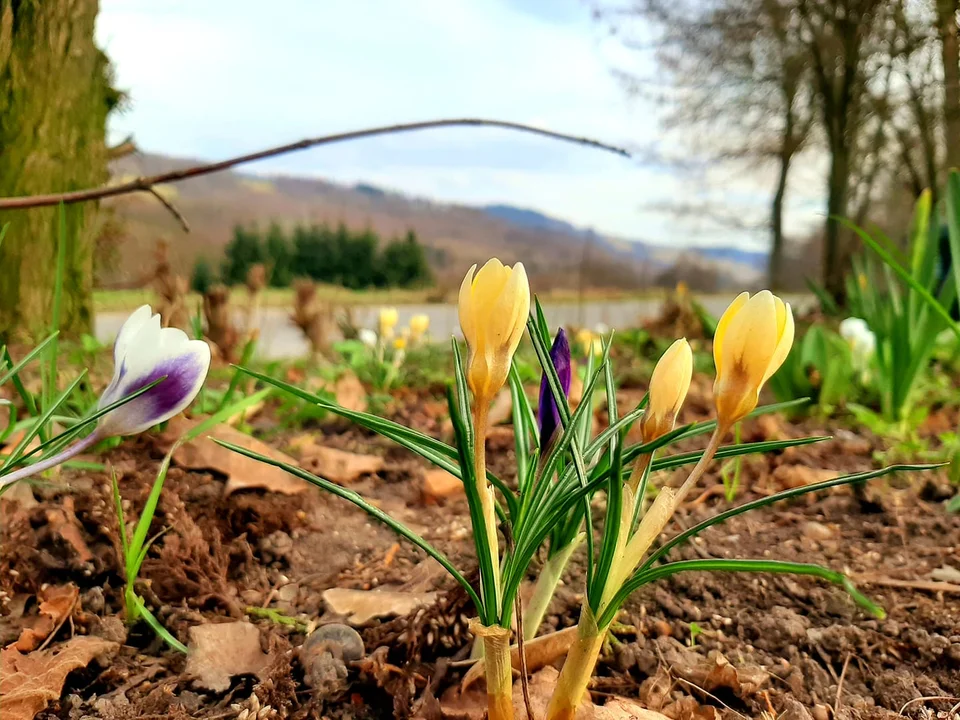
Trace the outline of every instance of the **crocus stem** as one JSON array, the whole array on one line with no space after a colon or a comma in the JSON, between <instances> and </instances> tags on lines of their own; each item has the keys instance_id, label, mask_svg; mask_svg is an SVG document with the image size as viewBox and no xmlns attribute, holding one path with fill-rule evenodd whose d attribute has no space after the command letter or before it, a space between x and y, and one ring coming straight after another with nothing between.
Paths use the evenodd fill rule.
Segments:
<instances>
[{"instance_id":1,"label":"crocus stem","mask_svg":"<svg viewBox=\"0 0 960 720\"><path fill-rule=\"evenodd\" d=\"M473 410L475 441L474 446L475 478L484 518L490 551L490 560L493 571L493 582L496 596L492 600L492 607L500 607L500 565L496 515L493 492L486 479L485 441L487 432L489 409L489 399L481 397L476 397ZM484 604L490 599L484 598Z\"/></svg>"},{"instance_id":2,"label":"crocus stem","mask_svg":"<svg viewBox=\"0 0 960 720\"><path fill-rule=\"evenodd\" d=\"M584 535L580 533L568 544L549 557L543 566L537 579L529 605L524 614L523 631L523 638L530 641L535 637L541 623L570 557L584 539Z\"/></svg>"},{"instance_id":3,"label":"crocus stem","mask_svg":"<svg viewBox=\"0 0 960 720\"><path fill-rule=\"evenodd\" d=\"M546 716L546 720L572 720L586 690L595 667L606 635L606 628L598 629L594 615L584 606L578 625L578 637L568 652L551 699Z\"/></svg>"},{"instance_id":4,"label":"crocus stem","mask_svg":"<svg viewBox=\"0 0 960 720\"><path fill-rule=\"evenodd\" d=\"M629 487L633 492L637 503L642 503L644 498L637 496L640 483L652 459L652 453L645 453L637 459L632 470L628 483Z\"/></svg>"},{"instance_id":5,"label":"crocus stem","mask_svg":"<svg viewBox=\"0 0 960 720\"><path fill-rule=\"evenodd\" d=\"M489 720L513 720L512 687L513 683L510 641L510 630L497 625L485 626L474 623L471 628L475 635L483 641L485 677L487 688L488 716Z\"/></svg>"},{"instance_id":6,"label":"crocus stem","mask_svg":"<svg viewBox=\"0 0 960 720\"><path fill-rule=\"evenodd\" d=\"M101 439L97 431L95 431L59 453L0 477L0 488L4 487L25 478L33 476L58 465L83 452Z\"/></svg>"}]
</instances>

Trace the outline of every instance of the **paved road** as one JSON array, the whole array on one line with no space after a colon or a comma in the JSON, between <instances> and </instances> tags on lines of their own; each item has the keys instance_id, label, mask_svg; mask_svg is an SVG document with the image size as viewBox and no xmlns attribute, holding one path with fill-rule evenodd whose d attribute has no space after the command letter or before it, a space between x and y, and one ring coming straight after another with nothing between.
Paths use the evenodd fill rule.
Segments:
<instances>
[{"instance_id":1,"label":"paved road","mask_svg":"<svg viewBox=\"0 0 960 720\"><path fill-rule=\"evenodd\" d=\"M624 328L636 326L641 319L656 315L663 300L658 298L635 300L609 301L593 301L581 306L576 303L546 303L544 309L551 324L593 327L601 323L611 328ZM290 321L288 308L264 308L261 317L261 339L258 351L262 357L272 359L300 357L308 353L309 347L300 330ZM419 304L397 306L400 326L406 325L414 314L425 313L431 318L430 333L433 338L446 338L459 333L456 307L452 305ZM103 342L112 342L127 313L109 312L97 314L95 325L96 336ZM354 320L362 327L376 328L378 308L364 306L354 308ZM705 296L702 301L707 310L715 315L720 315L734 295ZM809 300L803 297L790 299L795 302ZM238 325L242 326L242 315L238 313Z\"/></svg>"}]
</instances>

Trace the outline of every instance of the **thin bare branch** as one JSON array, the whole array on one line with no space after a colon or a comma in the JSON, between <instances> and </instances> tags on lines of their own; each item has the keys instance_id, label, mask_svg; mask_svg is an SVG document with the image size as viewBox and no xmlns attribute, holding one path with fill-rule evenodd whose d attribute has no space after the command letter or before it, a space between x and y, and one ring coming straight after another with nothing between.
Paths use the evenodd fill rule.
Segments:
<instances>
[{"instance_id":1,"label":"thin bare branch","mask_svg":"<svg viewBox=\"0 0 960 720\"><path fill-rule=\"evenodd\" d=\"M168 200L151 184L145 191L152 195L170 212L179 223L185 233L190 233L190 226L180 211Z\"/></svg>"},{"instance_id":2,"label":"thin bare branch","mask_svg":"<svg viewBox=\"0 0 960 720\"><path fill-rule=\"evenodd\" d=\"M61 193L5 198L0 198L0 210L30 208L77 203L143 191L149 191L156 184L176 182L229 169L239 165L317 146L382 135L454 126L485 127L496 127L518 131L611 152L626 157L631 157L627 150L587 138L574 136L520 123L476 118L434 120L378 127L310 138L212 163L198 165L108 186Z\"/></svg>"}]
</instances>

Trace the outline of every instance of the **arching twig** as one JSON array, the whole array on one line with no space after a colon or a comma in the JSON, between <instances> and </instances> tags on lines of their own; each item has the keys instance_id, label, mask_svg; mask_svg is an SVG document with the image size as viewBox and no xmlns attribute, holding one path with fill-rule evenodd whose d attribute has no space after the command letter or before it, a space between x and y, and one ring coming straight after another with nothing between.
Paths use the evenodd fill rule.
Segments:
<instances>
[{"instance_id":1,"label":"arching twig","mask_svg":"<svg viewBox=\"0 0 960 720\"><path fill-rule=\"evenodd\" d=\"M168 200L152 185L146 188L146 192L152 194L175 218L179 223L185 233L189 233L190 229L189 224L179 210Z\"/></svg>"},{"instance_id":2,"label":"arching twig","mask_svg":"<svg viewBox=\"0 0 960 720\"><path fill-rule=\"evenodd\" d=\"M482 126L509 129L582 145L615 153L627 157L631 156L626 150L586 138L573 136L519 123L475 118L461 118L425 121L364 129L306 139L209 164L203 164L103 187L41 195L0 198L0 210L30 208L77 203L143 191L153 192L153 186L163 183L171 183L228 169L235 166L320 145L329 144L380 135L452 126Z\"/></svg>"}]
</instances>

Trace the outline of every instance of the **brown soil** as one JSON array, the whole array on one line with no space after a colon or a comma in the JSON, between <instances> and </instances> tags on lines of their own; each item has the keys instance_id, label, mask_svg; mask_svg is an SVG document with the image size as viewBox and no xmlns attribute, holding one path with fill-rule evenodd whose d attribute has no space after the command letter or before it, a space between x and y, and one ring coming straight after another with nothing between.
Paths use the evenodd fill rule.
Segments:
<instances>
[{"instance_id":1,"label":"brown soil","mask_svg":"<svg viewBox=\"0 0 960 720\"><path fill-rule=\"evenodd\" d=\"M211 692L195 686L182 656L165 647L143 622L128 630L122 623L122 574L119 570L117 522L107 473L65 471L62 483L35 487L36 504L5 501L0 559L0 642L8 646L37 615L35 596L47 585L77 584L81 598L50 642L52 648L76 635L94 635L121 642L121 649L106 667L94 664L70 674L60 699L37 718L234 717L388 717L409 712L426 691L438 695L460 677L444 661L465 655L471 606L437 564L350 505L313 489L292 497L253 490L223 495L223 477L171 469L152 532L168 528L149 552L138 589L164 625L185 643L191 626L244 618L248 606L270 607L311 624L339 619L327 610L321 594L330 587L443 591L435 606L363 629L367 657L350 665L345 691L321 694L306 685L301 655L305 628L254 618L273 663L261 675L235 677L228 692ZM760 557L817 562L850 574L889 614L882 622L865 615L841 590L809 578L701 573L682 575L638 591L627 604L615 640L601 662L592 688L599 703L607 694L634 697L677 718L724 717L857 718L942 717L960 701L960 599L955 582L930 585L931 570L960 567L960 517L945 514L943 476L934 471L925 477L894 477L854 491L846 488L735 518L675 552L672 557ZM356 481L351 487L422 534L462 567L473 567L468 515L463 499L425 506L419 489L426 463L366 432L336 424L319 433L323 445L386 457L386 470ZM881 440L833 427L837 440L743 462L741 500L775 492L788 483L820 479L821 468L848 472L872 468ZM142 509L161 456L148 439L127 442L104 458L116 469L128 514ZM575 624L581 599L583 560L574 560L546 618L543 631ZM744 439L827 432L808 420L801 429L771 417L745 426ZM674 521L670 534L726 507L722 494L708 493ZM495 433L489 445L491 467L509 479L513 441L508 431ZM441 433L433 399L403 406L405 418ZM708 692L697 685L698 668L719 663L720 652L734 672ZM692 402L690 420L705 409ZM703 486L720 481L716 471Z\"/></svg>"}]
</instances>

